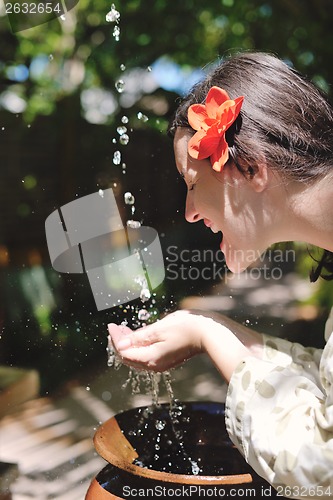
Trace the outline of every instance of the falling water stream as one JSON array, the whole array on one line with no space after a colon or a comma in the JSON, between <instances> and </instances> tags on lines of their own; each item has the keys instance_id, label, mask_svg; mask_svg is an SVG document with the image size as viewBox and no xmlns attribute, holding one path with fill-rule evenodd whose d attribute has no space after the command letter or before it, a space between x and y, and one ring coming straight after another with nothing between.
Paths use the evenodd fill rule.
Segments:
<instances>
[{"instance_id":1,"label":"falling water stream","mask_svg":"<svg viewBox=\"0 0 333 500\"><path fill-rule=\"evenodd\" d=\"M160 382L162 380L166 389L169 401L169 415L173 431L181 457L190 467L189 473L196 475L200 473L200 468L196 461L192 459L186 451L183 434L180 424L184 424L182 417L182 406L175 398L171 382L171 376L170 372L157 373L145 371L139 371L130 367L128 377L122 387L126 388L130 384L133 394L140 392L141 384L152 396L152 406L145 409L142 414L142 418L138 424L137 435L144 435L144 429L147 425L147 419L151 417L154 407L159 405ZM153 321L158 320L157 315L153 316L148 309L149 302L156 303L149 289L146 279L137 278L136 282L141 287L140 296L141 306L126 306L131 312L135 311L138 326L142 327L146 325L148 320ZM161 459L160 436L167 422L160 420L156 420L155 425L157 432L152 463L147 464L140 462L140 457L137 461L137 465L153 468ZM124 201L129 209L129 215L125 225L133 229L141 228L141 222L135 219L135 196L127 190L124 195ZM114 145L118 142L122 146L127 146L130 141L128 125L129 121L128 116L123 116L117 130L118 138L113 140ZM113 36L117 43L120 38L120 13L112 3L110 12L106 16L106 21L114 25ZM111 339L109 335L107 347L107 365L117 370L122 365L122 361L114 349ZM126 164L122 162L121 151L117 150L113 152L113 165L121 165L123 174L126 174ZM123 79L119 78L115 83L115 88L120 95L125 91L126 85ZM140 111L137 115L137 119L144 123L150 119ZM163 466L163 470L172 469L173 465L170 461ZM120 67L121 71L125 71L126 67L123 63ZM122 326L127 326L127 320L123 320ZM149 66L148 71L152 71Z\"/></svg>"}]
</instances>

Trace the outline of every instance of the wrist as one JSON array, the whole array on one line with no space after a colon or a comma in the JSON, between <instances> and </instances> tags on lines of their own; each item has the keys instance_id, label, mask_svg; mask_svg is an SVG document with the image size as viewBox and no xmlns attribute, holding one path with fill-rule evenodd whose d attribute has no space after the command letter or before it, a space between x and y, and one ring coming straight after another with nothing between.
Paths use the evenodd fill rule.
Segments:
<instances>
[{"instance_id":1,"label":"wrist","mask_svg":"<svg viewBox=\"0 0 333 500\"><path fill-rule=\"evenodd\" d=\"M195 326L194 331L194 342L196 346L198 351L202 353L208 353L209 345L210 345L209 338L212 335L221 335L221 329L225 328L210 317L203 315L199 314L195 314L194 317Z\"/></svg>"},{"instance_id":2,"label":"wrist","mask_svg":"<svg viewBox=\"0 0 333 500\"><path fill-rule=\"evenodd\" d=\"M206 318L204 332L201 337L202 352L206 352L228 384L234 370L241 361L248 356L251 355L249 350L235 335L228 327L210 318Z\"/></svg>"}]
</instances>

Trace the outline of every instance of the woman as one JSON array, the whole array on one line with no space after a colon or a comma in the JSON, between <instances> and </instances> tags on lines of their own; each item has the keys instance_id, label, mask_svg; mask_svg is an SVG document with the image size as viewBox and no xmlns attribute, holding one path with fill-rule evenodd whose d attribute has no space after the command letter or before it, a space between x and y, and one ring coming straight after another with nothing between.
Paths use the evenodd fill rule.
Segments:
<instances>
[{"instance_id":1,"label":"woman","mask_svg":"<svg viewBox=\"0 0 333 500\"><path fill-rule=\"evenodd\" d=\"M321 93L309 82L276 57L261 53L243 53L225 60L202 82L195 86L179 107L172 127L177 168L187 184L186 219L190 222L202 221L214 232L222 231L221 249L231 272L240 272L250 265L255 255L259 255L275 242L300 240L324 249L323 257L312 275L312 281L324 273L329 279L333 274L333 111ZM252 467L275 487L280 495L313 498L333 495L333 334L333 317L329 318L325 329L326 346L322 351L257 333L218 314L203 315L188 310L171 314L160 321L134 332L125 327L109 324L109 331L117 350L125 363L141 368L162 371L170 368L199 353L207 353L229 385L226 401L226 424L230 437Z\"/></svg>"}]
</instances>

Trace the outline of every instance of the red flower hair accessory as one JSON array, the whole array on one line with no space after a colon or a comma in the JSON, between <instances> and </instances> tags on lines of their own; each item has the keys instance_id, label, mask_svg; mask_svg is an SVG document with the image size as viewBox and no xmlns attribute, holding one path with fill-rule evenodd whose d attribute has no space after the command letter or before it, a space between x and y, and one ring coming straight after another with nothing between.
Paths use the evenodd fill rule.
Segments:
<instances>
[{"instance_id":1,"label":"red flower hair accessory","mask_svg":"<svg viewBox=\"0 0 333 500\"><path fill-rule=\"evenodd\" d=\"M188 120L191 127L197 131L188 143L188 152L191 157L200 160L210 157L210 159L213 169L220 172L227 161L229 157L228 146L225 136L225 132L234 122L239 114L244 98L245 97L239 97L233 100L230 99L226 91L214 85L209 91L207 95L205 104L195 104L190 106L188 110Z\"/></svg>"}]
</instances>

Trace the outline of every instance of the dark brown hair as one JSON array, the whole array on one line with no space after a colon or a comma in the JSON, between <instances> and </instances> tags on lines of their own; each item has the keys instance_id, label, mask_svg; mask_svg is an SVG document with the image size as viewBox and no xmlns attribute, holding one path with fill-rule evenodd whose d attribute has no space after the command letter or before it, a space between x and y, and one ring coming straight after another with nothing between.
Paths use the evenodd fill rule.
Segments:
<instances>
[{"instance_id":1,"label":"dark brown hair","mask_svg":"<svg viewBox=\"0 0 333 500\"><path fill-rule=\"evenodd\" d=\"M204 103L209 90L213 85L225 89L231 98L245 96L241 112L234 124L227 132L226 137L229 147L229 152L237 167L244 172L258 163L263 157L271 169L275 169L287 178L305 182L320 178L333 171L333 110L324 95L307 79L277 57L269 54L257 52L245 52L228 57L218 64L202 81L195 85L179 105L169 131L173 134L177 127L190 127L187 117L188 107L195 103ZM333 253L325 250L316 270L311 273L311 280L316 280L320 275L327 279L333 279Z\"/></svg>"}]
</instances>

